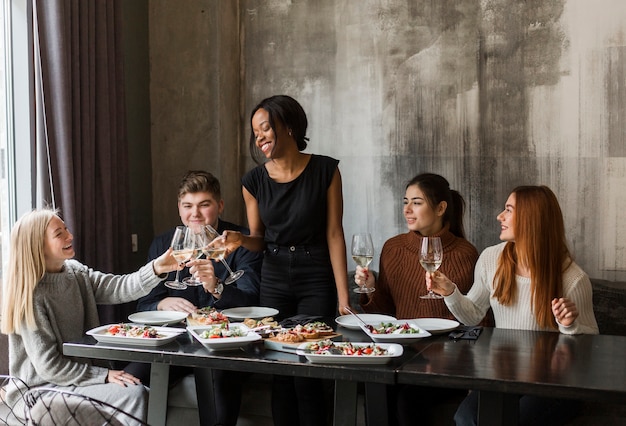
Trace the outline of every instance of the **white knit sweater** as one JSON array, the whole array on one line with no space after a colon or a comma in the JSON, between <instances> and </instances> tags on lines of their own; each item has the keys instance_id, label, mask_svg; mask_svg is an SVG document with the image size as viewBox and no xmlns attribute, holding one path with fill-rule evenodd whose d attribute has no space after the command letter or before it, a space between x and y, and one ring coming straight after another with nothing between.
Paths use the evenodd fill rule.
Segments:
<instances>
[{"instance_id":1,"label":"white knit sweater","mask_svg":"<svg viewBox=\"0 0 626 426\"><path fill-rule=\"evenodd\" d=\"M493 311L496 327L500 328L534 330L543 330L539 327L531 308L530 278L516 277L516 286L517 292L514 304L508 306L502 305L493 297L494 289L493 282L499 259L506 243L502 243L485 249L481 254L475 268L474 284L466 296L456 289L453 293L445 298L445 303L458 320L467 325L477 325L482 319L490 306ZM563 274L563 297L567 298L574 302L580 315L569 328L558 324L560 332L564 334L598 334L598 328L593 311L591 283L586 273L574 261Z\"/></svg>"}]
</instances>

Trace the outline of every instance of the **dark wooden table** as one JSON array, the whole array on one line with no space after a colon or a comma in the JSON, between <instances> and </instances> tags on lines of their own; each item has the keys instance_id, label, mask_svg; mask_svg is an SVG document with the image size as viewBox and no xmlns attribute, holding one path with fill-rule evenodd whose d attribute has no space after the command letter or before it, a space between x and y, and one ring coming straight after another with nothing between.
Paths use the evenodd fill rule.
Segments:
<instances>
[{"instance_id":1,"label":"dark wooden table","mask_svg":"<svg viewBox=\"0 0 626 426\"><path fill-rule=\"evenodd\" d=\"M479 424L484 425L500 425L517 424L518 408L517 395L532 395L548 397L609 401L626 403L626 336L588 335L569 336L557 333L485 328L476 341L454 341L442 336L435 339L397 370L397 383L468 389L479 391Z\"/></svg>"},{"instance_id":2,"label":"dark wooden table","mask_svg":"<svg viewBox=\"0 0 626 426\"><path fill-rule=\"evenodd\" d=\"M426 338L405 348L403 356L386 365L330 365L312 364L294 354L267 350L260 344L253 344L241 350L210 352L186 333L171 344L155 348L115 346L97 343L90 336L81 342L64 344L64 355L98 359L145 362L152 364L148 422L153 425L164 424L167 404L169 365L196 367L200 383L197 389L199 400L212 402L211 369L217 369L329 379L335 380L335 425L354 425L356 420L357 382L365 383L366 403L373 393L376 403L366 404L366 415L370 424L383 425L387 422L385 387L390 384L408 384L449 388L472 389L479 392L479 424L484 425L500 425L517 424L518 396L524 394L551 397L626 403L626 336L590 335L568 336L557 333L485 328L476 341L451 340L445 335ZM339 328L346 341L368 341L364 333ZM209 404L199 404L201 418L210 420L214 411Z\"/></svg>"},{"instance_id":3,"label":"dark wooden table","mask_svg":"<svg viewBox=\"0 0 626 426\"><path fill-rule=\"evenodd\" d=\"M262 342L251 344L243 349L228 351L209 351L196 341L188 333L184 333L173 343L156 347L132 347L98 343L92 337L86 337L82 342L65 343L63 350L65 355L85 358L124 361L146 362L151 364L151 386L148 413L148 423L154 426L165 424L169 373L169 365L196 367L196 372L198 399L207 403L198 404L202 424L214 424L213 415L215 411L212 407L213 403L211 369L234 370L248 372L329 379L335 382L335 397L334 425L354 425L356 421L357 395L357 382L365 383L366 398L370 397L380 401L380 404L368 404L369 410L365 415L379 426L387 423L387 411L384 397L385 385L395 384L397 368L416 354L410 350L400 357L385 365L339 365L313 364L295 354L264 349ZM364 342L369 340L363 332L343 329L339 330L345 340Z\"/></svg>"}]
</instances>

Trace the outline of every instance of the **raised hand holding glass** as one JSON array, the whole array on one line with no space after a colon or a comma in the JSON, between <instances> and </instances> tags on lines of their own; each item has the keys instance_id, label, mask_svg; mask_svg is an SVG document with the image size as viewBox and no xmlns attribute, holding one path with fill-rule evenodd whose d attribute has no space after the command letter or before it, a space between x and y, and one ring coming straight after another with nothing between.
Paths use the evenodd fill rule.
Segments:
<instances>
[{"instance_id":1,"label":"raised hand holding glass","mask_svg":"<svg viewBox=\"0 0 626 426\"><path fill-rule=\"evenodd\" d=\"M224 284L230 284L241 278L244 274L243 270L232 271L232 270L224 258L226 254L226 246L224 238L210 225L204 225L204 233L206 237L206 244L203 245L203 251L208 259L219 260L224 266L230 275L227 278L224 282Z\"/></svg>"}]
</instances>

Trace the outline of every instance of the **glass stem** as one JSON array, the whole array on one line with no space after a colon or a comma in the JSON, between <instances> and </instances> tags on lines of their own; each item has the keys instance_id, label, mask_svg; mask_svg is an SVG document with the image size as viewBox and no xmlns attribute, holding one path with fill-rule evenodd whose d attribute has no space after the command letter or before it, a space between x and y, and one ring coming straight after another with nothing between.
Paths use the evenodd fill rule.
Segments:
<instances>
[{"instance_id":1,"label":"glass stem","mask_svg":"<svg viewBox=\"0 0 626 426\"><path fill-rule=\"evenodd\" d=\"M220 260L224 266L227 270L230 276L231 275L232 277L233 273L233 272L225 260L222 258Z\"/></svg>"}]
</instances>

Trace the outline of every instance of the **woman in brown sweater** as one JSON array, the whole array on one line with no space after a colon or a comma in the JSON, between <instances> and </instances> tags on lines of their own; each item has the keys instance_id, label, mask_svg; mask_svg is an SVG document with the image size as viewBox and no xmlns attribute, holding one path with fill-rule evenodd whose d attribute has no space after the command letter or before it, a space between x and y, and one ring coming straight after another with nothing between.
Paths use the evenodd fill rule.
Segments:
<instances>
[{"instance_id":1,"label":"woman in brown sweater","mask_svg":"<svg viewBox=\"0 0 626 426\"><path fill-rule=\"evenodd\" d=\"M375 286L376 292L361 295L360 305L367 312L390 314L400 319L427 317L455 319L442 299L423 299L419 297L427 293L425 272L419 262L422 236L440 236L445 254L440 269L446 276L453 275L459 289L465 294L472 286L474 267L479 255L476 248L466 240L463 226L464 200L458 192L450 189L448 181L438 174L420 174L412 179L406 186L403 212L409 231L391 238L385 243L381 252L378 283L367 269L357 267L355 281L360 285ZM387 399L390 425L415 425L415 413L419 413L420 421L424 424L432 424L442 413L437 408L437 403L460 402L467 394L466 390L447 389L404 385L388 386Z\"/></svg>"},{"instance_id":2,"label":"woman in brown sweater","mask_svg":"<svg viewBox=\"0 0 626 426\"><path fill-rule=\"evenodd\" d=\"M419 263L422 236L440 236L444 252L442 265L439 270L454 281L462 293L467 293L472 285L474 268L478 255L476 248L465 237L463 223L464 207L465 203L459 192L450 189L448 181L440 175L425 173L414 177L406 186L403 212L409 231L391 238L385 242L380 257L378 282L368 270L357 266L355 280L360 286L364 280L366 286L375 286L376 292L361 295L360 305L367 312L389 314L401 319L433 317L455 319L442 299L425 299L419 298L427 292L425 285L425 271Z\"/></svg>"}]
</instances>

